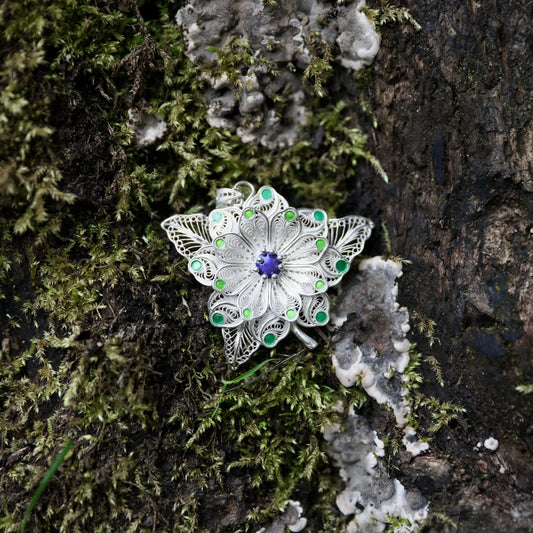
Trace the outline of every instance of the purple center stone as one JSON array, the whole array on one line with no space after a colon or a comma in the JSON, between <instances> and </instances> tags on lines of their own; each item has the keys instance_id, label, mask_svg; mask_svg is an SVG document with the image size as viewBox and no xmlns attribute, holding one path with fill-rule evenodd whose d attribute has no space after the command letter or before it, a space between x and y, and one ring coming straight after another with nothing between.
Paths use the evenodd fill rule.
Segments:
<instances>
[{"instance_id":1,"label":"purple center stone","mask_svg":"<svg viewBox=\"0 0 533 533\"><path fill-rule=\"evenodd\" d=\"M274 275L280 274L280 267L279 269L280 262L277 257L277 254L269 252L265 252L260 255L256 264L258 272L261 276L266 275L269 279Z\"/></svg>"}]
</instances>

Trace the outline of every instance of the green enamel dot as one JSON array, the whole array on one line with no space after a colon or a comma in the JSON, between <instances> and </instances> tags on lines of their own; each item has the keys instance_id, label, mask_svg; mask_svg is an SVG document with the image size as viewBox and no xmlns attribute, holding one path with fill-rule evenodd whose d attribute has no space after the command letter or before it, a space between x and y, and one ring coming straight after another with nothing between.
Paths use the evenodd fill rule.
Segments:
<instances>
[{"instance_id":1,"label":"green enamel dot","mask_svg":"<svg viewBox=\"0 0 533 533\"><path fill-rule=\"evenodd\" d=\"M316 221L321 222L324 220L325 216L324 212L319 210L316 210L314 213L314 217Z\"/></svg>"},{"instance_id":2,"label":"green enamel dot","mask_svg":"<svg viewBox=\"0 0 533 533\"><path fill-rule=\"evenodd\" d=\"M215 285L218 290L223 290L225 287L225 281L221 279L217 279L219 280L216 280Z\"/></svg>"},{"instance_id":3,"label":"green enamel dot","mask_svg":"<svg viewBox=\"0 0 533 533\"><path fill-rule=\"evenodd\" d=\"M325 286L325 282L321 280L318 280L315 284L315 288L318 290L320 290L324 288Z\"/></svg>"},{"instance_id":4,"label":"green enamel dot","mask_svg":"<svg viewBox=\"0 0 533 533\"><path fill-rule=\"evenodd\" d=\"M296 317L296 311L293 309L288 309L286 312L287 319L288 318L292 320Z\"/></svg>"},{"instance_id":5,"label":"green enamel dot","mask_svg":"<svg viewBox=\"0 0 533 533\"><path fill-rule=\"evenodd\" d=\"M213 324L218 325L220 325L224 323L224 318L222 314L220 313L214 313L212 316L212 320Z\"/></svg>"},{"instance_id":6,"label":"green enamel dot","mask_svg":"<svg viewBox=\"0 0 533 533\"><path fill-rule=\"evenodd\" d=\"M203 264L201 261L197 260L193 260L190 265L192 271L193 270L194 272L198 272L203 269Z\"/></svg>"},{"instance_id":7,"label":"green enamel dot","mask_svg":"<svg viewBox=\"0 0 533 533\"><path fill-rule=\"evenodd\" d=\"M316 247L321 250L325 248L327 243L325 239L318 239L316 242Z\"/></svg>"},{"instance_id":8,"label":"green enamel dot","mask_svg":"<svg viewBox=\"0 0 533 533\"><path fill-rule=\"evenodd\" d=\"M224 247L225 245L225 240L221 238L220 238L215 241L215 246L220 249Z\"/></svg>"},{"instance_id":9,"label":"green enamel dot","mask_svg":"<svg viewBox=\"0 0 533 533\"><path fill-rule=\"evenodd\" d=\"M246 219L250 219L253 218L254 214L255 214L254 210L250 209L246 209L244 213L244 215Z\"/></svg>"},{"instance_id":10,"label":"green enamel dot","mask_svg":"<svg viewBox=\"0 0 533 533\"><path fill-rule=\"evenodd\" d=\"M269 200L272 198L273 194L271 189L267 188L263 190L261 194L264 200Z\"/></svg>"},{"instance_id":11,"label":"green enamel dot","mask_svg":"<svg viewBox=\"0 0 533 533\"><path fill-rule=\"evenodd\" d=\"M276 340L276 336L274 334L270 333L264 337L264 343L269 346L274 344Z\"/></svg>"},{"instance_id":12,"label":"green enamel dot","mask_svg":"<svg viewBox=\"0 0 533 533\"><path fill-rule=\"evenodd\" d=\"M316 314L315 318L318 323L323 323L327 321L328 317L327 313L323 312L324 311L320 311Z\"/></svg>"},{"instance_id":13,"label":"green enamel dot","mask_svg":"<svg viewBox=\"0 0 533 533\"><path fill-rule=\"evenodd\" d=\"M243 310L243 314L246 319L251 319L253 314L252 310L248 308L246 308Z\"/></svg>"},{"instance_id":14,"label":"green enamel dot","mask_svg":"<svg viewBox=\"0 0 533 533\"><path fill-rule=\"evenodd\" d=\"M292 221L296 217L296 213L293 211L289 211L285 212L285 219L288 221Z\"/></svg>"},{"instance_id":15,"label":"green enamel dot","mask_svg":"<svg viewBox=\"0 0 533 533\"><path fill-rule=\"evenodd\" d=\"M349 267L349 262L343 259L341 259L336 262L336 268L338 271L342 273L347 271Z\"/></svg>"},{"instance_id":16,"label":"green enamel dot","mask_svg":"<svg viewBox=\"0 0 533 533\"><path fill-rule=\"evenodd\" d=\"M222 219L222 213L218 212L216 212L212 214L212 221L219 223Z\"/></svg>"}]
</instances>

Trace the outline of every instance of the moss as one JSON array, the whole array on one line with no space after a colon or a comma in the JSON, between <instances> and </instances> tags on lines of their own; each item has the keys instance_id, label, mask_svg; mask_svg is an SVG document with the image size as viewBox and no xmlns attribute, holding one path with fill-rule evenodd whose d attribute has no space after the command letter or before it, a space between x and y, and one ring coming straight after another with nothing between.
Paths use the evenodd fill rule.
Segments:
<instances>
[{"instance_id":1,"label":"moss","mask_svg":"<svg viewBox=\"0 0 533 533\"><path fill-rule=\"evenodd\" d=\"M242 38L235 36L231 36L227 40L219 50L215 47L207 47L207 50L217 55L217 60L204 68L206 74L213 79L227 78L228 82L236 91L239 96L241 90L251 89L243 84L242 77L251 66L262 67L271 75L277 75L277 70L274 65L270 62L260 53L256 53L251 49L247 39Z\"/></svg>"},{"instance_id":2,"label":"moss","mask_svg":"<svg viewBox=\"0 0 533 533\"><path fill-rule=\"evenodd\" d=\"M442 387L444 383L440 365L434 357L430 356L423 357L417 350L414 343L410 349L410 361L404 373L406 379L405 386L408 391L407 400L410 407L408 418L409 424L423 440L430 440L435 433L448 426L462 414L466 412L465 408L460 405L434 397L430 397L418 390L423 382L421 367L423 362L427 363L434 373L437 380Z\"/></svg>"},{"instance_id":3,"label":"moss","mask_svg":"<svg viewBox=\"0 0 533 533\"><path fill-rule=\"evenodd\" d=\"M204 319L206 294L189 278L184 261L178 261L159 231L159 221L172 212L197 212L207 206L206 194L243 178L305 196L306 203L335 209L342 204L358 163L367 160L383 178L385 174L368 148L365 136L349 122L346 104L322 98L308 133L318 133L315 143L303 142L276 154L241 142L229 133L208 126L201 91L203 73L185 58L182 37L167 3L48 1L30 0L23 3L4 2L0 8L0 29L5 37L0 96L0 222L4 230L0 238L0 374L2 463L0 489L4 496L0 525L5 532L19 531L23 516L39 482L68 438L73 442L72 450L58 470L29 519L29 531L208 531L211 518L205 505L214 494L230 494L237 479L246 486L238 503L225 501L216 512L225 517L229 504L237 506L235 521L225 526L227 531L247 530L277 513L296 492L317 494L312 510L317 525L330 532L340 516L332 507L338 480L329 477L321 434L322 426L334 416L330 404L347 393L353 403L364 401L361 393L338 390L324 354L303 354L243 389L219 397L220 381L227 371L220 337ZM128 110L133 108L162 115L169 126L163 142L140 149L128 124ZM239 69L241 62L258 60L248 53L245 43L235 40L219 55L218 72ZM309 82L320 94L328 70L325 64L316 65L308 73ZM221 408L212 420L213 407L220 398Z\"/></svg>"},{"instance_id":4,"label":"moss","mask_svg":"<svg viewBox=\"0 0 533 533\"><path fill-rule=\"evenodd\" d=\"M416 30L420 30L421 28L420 24L416 21L410 13L408 8L398 6L390 3L386 0L380 0L380 7L378 8L363 7L362 10L374 23L378 28L386 24L399 22L410 23Z\"/></svg>"},{"instance_id":5,"label":"moss","mask_svg":"<svg viewBox=\"0 0 533 533\"><path fill-rule=\"evenodd\" d=\"M285 507L287 501L304 481L316 480L318 474L327 460L322 444L323 426L337 416L332 406L342 393L319 384L324 382L324 356L303 353L299 358L290 360L264 377L245 387L225 394L221 399L213 398L203 406L205 414L197 420L195 431L186 444L187 449L192 450L204 460L203 465L209 465L219 477L220 455L217 451L221 441L229 443L239 451L239 456L224 466L229 471L238 470L251 472L250 488L263 490L263 510L251 512L247 518L257 520L274 515ZM212 414L218 400L221 406L213 419Z\"/></svg>"},{"instance_id":6,"label":"moss","mask_svg":"<svg viewBox=\"0 0 533 533\"><path fill-rule=\"evenodd\" d=\"M428 344L430 348L436 343L440 344L440 339L437 338L435 334L436 322L429 318L423 316L419 312L415 311L412 315L414 325L420 334L424 335L428 341Z\"/></svg>"},{"instance_id":7,"label":"moss","mask_svg":"<svg viewBox=\"0 0 533 533\"><path fill-rule=\"evenodd\" d=\"M303 84L305 88L319 97L323 97L327 95L327 91L325 86L333 74L333 64L332 66L333 56L331 46L314 35L308 41L309 49L312 55L310 62L304 71L302 78Z\"/></svg>"}]
</instances>

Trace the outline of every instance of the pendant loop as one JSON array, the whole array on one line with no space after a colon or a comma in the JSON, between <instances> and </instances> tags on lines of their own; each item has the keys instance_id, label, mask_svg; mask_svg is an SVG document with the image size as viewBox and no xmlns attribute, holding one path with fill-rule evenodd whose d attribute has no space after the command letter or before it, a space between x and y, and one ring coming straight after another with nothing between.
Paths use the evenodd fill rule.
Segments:
<instances>
[{"instance_id":1,"label":"pendant loop","mask_svg":"<svg viewBox=\"0 0 533 533\"><path fill-rule=\"evenodd\" d=\"M255 193L255 189L253 185L250 182L246 181L239 181L234 185L234 189L238 190L241 186L248 187L250 190L250 192L247 197L251 196Z\"/></svg>"}]
</instances>

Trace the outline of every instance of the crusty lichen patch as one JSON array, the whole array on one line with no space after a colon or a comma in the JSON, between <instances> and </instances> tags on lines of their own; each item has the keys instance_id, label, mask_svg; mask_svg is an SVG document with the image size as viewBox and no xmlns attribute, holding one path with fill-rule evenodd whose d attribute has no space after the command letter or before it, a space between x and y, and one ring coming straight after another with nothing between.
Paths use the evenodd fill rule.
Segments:
<instances>
[{"instance_id":1,"label":"crusty lichen patch","mask_svg":"<svg viewBox=\"0 0 533 533\"><path fill-rule=\"evenodd\" d=\"M351 411L345 419L342 429L338 424L326 428L325 437L328 442L328 452L334 459L335 463L340 469L340 474L346 485L336 498L337 505L343 514L351 516L346 531L353 533L360 531L371 533L380 533L390 526L390 530L396 533L410 533L417 530L427 517L429 504L422 494L416 489L406 490L400 481L390 476L382 460L385 453L384 444L370 427L367 420Z\"/></svg>"},{"instance_id":2,"label":"crusty lichen patch","mask_svg":"<svg viewBox=\"0 0 533 533\"><path fill-rule=\"evenodd\" d=\"M333 338L333 363L336 375L343 385L349 387L358 382L368 395L380 404L388 406L393 412L399 428L406 428L411 410L408 397L409 374L405 373L410 361L411 342L406 336L410 328L408 310L396 301L398 290L397 280L402 274L402 266L400 262L375 257L362 261L359 266L360 275L339 297L334 316L335 324L340 326L347 320L349 315L357 317L352 327L342 328ZM427 444L419 443L419 448L415 454L428 448ZM410 442L410 450L415 451L414 442Z\"/></svg>"},{"instance_id":3,"label":"crusty lichen patch","mask_svg":"<svg viewBox=\"0 0 533 533\"><path fill-rule=\"evenodd\" d=\"M208 120L211 125L234 132L244 142L259 143L269 148L284 147L309 139L306 134L306 126L312 115L312 95L325 96L327 81L332 76L334 59L346 69L359 70L372 63L379 49L380 39L374 25L363 12L365 0L336 6L317 0L309 2L284 2L273 7L260 0L222 0L216 1L192 0L178 11L176 21L183 30L187 46L186 54L196 64L204 65L208 72L204 93L209 106Z\"/></svg>"}]
</instances>

